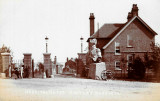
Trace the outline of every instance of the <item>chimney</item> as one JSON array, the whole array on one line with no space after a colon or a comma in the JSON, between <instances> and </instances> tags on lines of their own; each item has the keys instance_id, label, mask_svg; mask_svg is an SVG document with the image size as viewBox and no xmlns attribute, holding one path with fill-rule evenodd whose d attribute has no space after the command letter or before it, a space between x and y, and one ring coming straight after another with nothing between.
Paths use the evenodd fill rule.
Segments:
<instances>
[{"instance_id":1,"label":"chimney","mask_svg":"<svg viewBox=\"0 0 160 101\"><path fill-rule=\"evenodd\" d=\"M94 33L94 22L95 16L94 18L94 13L90 13L90 19L89 17L90 21L90 35L91 37Z\"/></svg>"},{"instance_id":2,"label":"chimney","mask_svg":"<svg viewBox=\"0 0 160 101\"><path fill-rule=\"evenodd\" d=\"M131 12L133 17L136 16L138 16L138 12L139 8L138 10L137 4L133 4L132 11Z\"/></svg>"},{"instance_id":3,"label":"chimney","mask_svg":"<svg viewBox=\"0 0 160 101\"><path fill-rule=\"evenodd\" d=\"M132 13L130 12L128 12L128 18L127 16L128 21L130 21L132 17Z\"/></svg>"}]
</instances>

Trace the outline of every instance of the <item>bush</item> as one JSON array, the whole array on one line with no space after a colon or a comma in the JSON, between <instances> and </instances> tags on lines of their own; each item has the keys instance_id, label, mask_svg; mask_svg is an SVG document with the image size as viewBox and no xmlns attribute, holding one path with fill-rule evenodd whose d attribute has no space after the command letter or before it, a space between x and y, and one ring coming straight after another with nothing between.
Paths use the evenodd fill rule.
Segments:
<instances>
[{"instance_id":1,"label":"bush","mask_svg":"<svg viewBox=\"0 0 160 101\"><path fill-rule=\"evenodd\" d=\"M140 57L136 57L133 63L132 70L134 79L143 79L145 77L145 73L146 69L144 64Z\"/></svg>"}]
</instances>

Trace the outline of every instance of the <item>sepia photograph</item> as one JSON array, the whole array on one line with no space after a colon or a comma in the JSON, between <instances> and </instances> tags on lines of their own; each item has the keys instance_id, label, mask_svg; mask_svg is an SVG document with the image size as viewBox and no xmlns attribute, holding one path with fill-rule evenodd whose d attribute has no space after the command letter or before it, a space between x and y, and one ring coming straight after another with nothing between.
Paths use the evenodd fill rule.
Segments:
<instances>
[{"instance_id":1,"label":"sepia photograph","mask_svg":"<svg viewBox=\"0 0 160 101\"><path fill-rule=\"evenodd\" d=\"M0 101L160 101L160 12L160 0L0 0Z\"/></svg>"}]
</instances>

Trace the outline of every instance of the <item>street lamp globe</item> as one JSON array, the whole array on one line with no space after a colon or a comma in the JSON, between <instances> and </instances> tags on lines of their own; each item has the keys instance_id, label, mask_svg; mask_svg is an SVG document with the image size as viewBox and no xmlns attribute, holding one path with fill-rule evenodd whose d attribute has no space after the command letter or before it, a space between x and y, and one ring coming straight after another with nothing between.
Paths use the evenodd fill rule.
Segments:
<instances>
[{"instance_id":1,"label":"street lamp globe","mask_svg":"<svg viewBox=\"0 0 160 101\"><path fill-rule=\"evenodd\" d=\"M46 43L47 43L49 39L46 35L45 41L46 39Z\"/></svg>"},{"instance_id":2,"label":"street lamp globe","mask_svg":"<svg viewBox=\"0 0 160 101\"><path fill-rule=\"evenodd\" d=\"M84 38L81 36L80 40L83 41Z\"/></svg>"},{"instance_id":3,"label":"street lamp globe","mask_svg":"<svg viewBox=\"0 0 160 101\"><path fill-rule=\"evenodd\" d=\"M84 39L81 35L80 41L81 39L81 53L83 53L83 39Z\"/></svg>"}]
</instances>

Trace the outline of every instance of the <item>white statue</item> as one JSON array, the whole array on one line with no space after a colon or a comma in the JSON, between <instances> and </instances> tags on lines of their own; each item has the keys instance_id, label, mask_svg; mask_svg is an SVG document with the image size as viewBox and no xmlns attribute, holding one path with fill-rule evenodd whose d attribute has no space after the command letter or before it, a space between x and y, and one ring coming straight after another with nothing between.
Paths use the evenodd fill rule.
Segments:
<instances>
[{"instance_id":1,"label":"white statue","mask_svg":"<svg viewBox=\"0 0 160 101\"><path fill-rule=\"evenodd\" d=\"M92 39L90 42L94 43L92 46L92 48L90 52L91 53L90 56L92 58L93 62L101 62L102 54L101 56L101 51L98 47L97 49L96 46L97 40L96 39Z\"/></svg>"},{"instance_id":2,"label":"white statue","mask_svg":"<svg viewBox=\"0 0 160 101\"><path fill-rule=\"evenodd\" d=\"M90 43L94 44L95 46L97 44L97 40L95 39L90 39Z\"/></svg>"}]
</instances>

